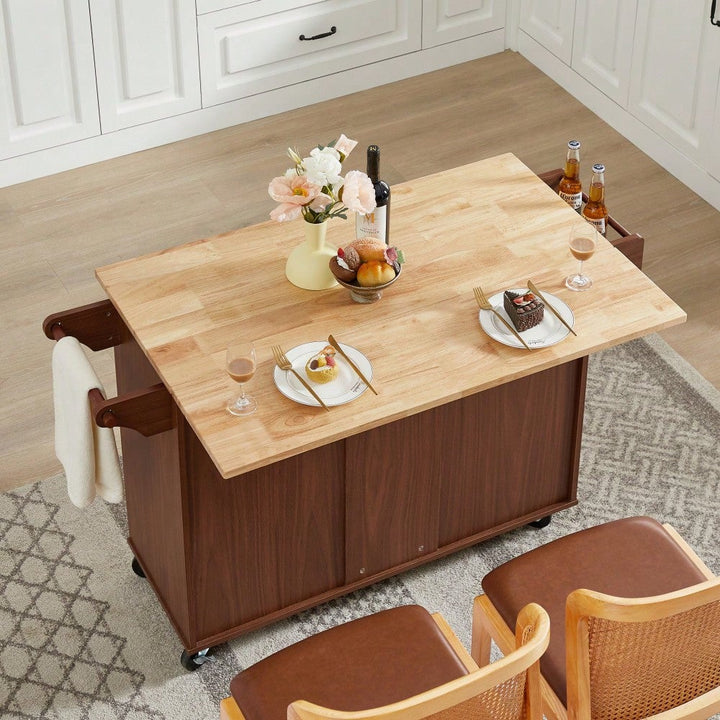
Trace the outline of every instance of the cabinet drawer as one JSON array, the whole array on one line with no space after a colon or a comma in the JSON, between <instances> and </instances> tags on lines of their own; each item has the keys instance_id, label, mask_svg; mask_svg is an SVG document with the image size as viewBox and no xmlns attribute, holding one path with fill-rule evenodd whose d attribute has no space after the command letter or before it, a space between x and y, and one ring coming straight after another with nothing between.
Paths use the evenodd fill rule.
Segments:
<instances>
[{"instance_id":1,"label":"cabinet drawer","mask_svg":"<svg viewBox=\"0 0 720 720\"><path fill-rule=\"evenodd\" d=\"M421 17L411 0L328 0L307 6L268 14L267 9L272 3L258 2L203 15L198 18L203 106L209 106L315 78L420 49Z\"/></svg>"}]
</instances>

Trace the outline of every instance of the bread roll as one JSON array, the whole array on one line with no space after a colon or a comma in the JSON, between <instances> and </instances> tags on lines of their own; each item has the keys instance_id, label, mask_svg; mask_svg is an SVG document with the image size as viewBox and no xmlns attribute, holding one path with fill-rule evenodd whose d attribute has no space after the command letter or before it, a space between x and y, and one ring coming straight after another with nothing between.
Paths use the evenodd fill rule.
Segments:
<instances>
[{"instance_id":1,"label":"bread roll","mask_svg":"<svg viewBox=\"0 0 720 720\"><path fill-rule=\"evenodd\" d=\"M358 284L364 287L371 287L385 284L393 280L396 276L395 270L392 266L385 262L372 260L362 264L358 269L357 274L357 280Z\"/></svg>"},{"instance_id":2,"label":"bread roll","mask_svg":"<svg viewBox=\"0 0 720 720\"><path fill-rule=\"evenodd\" d=\"M385 261L385 252L387 248L386 244L382 241L371 238L359 238L348 245L356 250L362 262L377 261Z\"/></svg>"}]
</instances>

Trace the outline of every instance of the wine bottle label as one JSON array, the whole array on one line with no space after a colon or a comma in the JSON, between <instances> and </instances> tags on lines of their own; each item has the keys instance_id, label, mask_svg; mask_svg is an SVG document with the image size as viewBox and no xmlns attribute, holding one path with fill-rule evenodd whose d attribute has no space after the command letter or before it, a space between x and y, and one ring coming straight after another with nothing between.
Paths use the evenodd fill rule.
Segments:
<instances>
[{"instance_id":1,"label":"wine bottle label","mask_svg":"<svg viewBox=\"0 0 720 720\"><path fill-rule=\"evenodd\" d=\"M377 207L373 212L366 214L356 213L356 238L369 237L380 240L386 243L387 241L386 234L387 206Z\"/></svg>"},{"instance_id":2,"label":"wine bottle label","mask_svg":"<svg viewBox=\"0 0 720 720\"><path fill-rule=\"evenodd\" d=\"M569 204L572 208L579 212L581 208L582 202L582 192L576 193L565 193L561 191L559 193L559 197Z\"/></svg>"}]
</instances>

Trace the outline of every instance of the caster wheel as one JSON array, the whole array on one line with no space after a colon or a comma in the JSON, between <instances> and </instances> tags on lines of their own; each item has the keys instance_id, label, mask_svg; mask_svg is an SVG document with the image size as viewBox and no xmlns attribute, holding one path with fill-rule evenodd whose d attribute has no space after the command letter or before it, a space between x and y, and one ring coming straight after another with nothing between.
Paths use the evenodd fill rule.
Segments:
<instances>
[{"instance_id":1,"label":"caster wheel","mask_svg":"<svg viewBox=\"0 0 720 720\"><path fill-rule=\"evenodd\" d=\"M133 571L137 576L143 578L147 578L142 568L136 558L133 557L131 566Z\"/></svg>"},{"instance_id":2,"label":"caster wheel","mask_svg":"<svg viewBox=\"0 0 720 720\"><path fill-rule=\"evenodd\" d=\"M181 665L187 670L192 672L200 668L205 663L214 660L209 654L210 648L206 648L195 653L189 653L183 649L180 658Z\"/></svg>"},{"instance_id":3,"label":"caster wheel","mask_svg":"<svg viewBox=\"0 0 720 720\"><path fill-rule=\"evenodd\" d=\"M552 516L549 515L534 521L527 523L532 527L540 529L547 527L550 524Z\"/></svg>"}]
</instances>

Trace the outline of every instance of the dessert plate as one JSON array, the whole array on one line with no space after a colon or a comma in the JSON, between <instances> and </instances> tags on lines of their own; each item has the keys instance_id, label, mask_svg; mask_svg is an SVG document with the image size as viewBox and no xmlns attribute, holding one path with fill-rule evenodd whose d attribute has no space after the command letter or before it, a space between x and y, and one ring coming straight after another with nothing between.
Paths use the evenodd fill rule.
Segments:
<instances>
[{"instance_id":1,"label":"dessert plate","mask_svg":"<svg viewBox=\"0 0 720 720\"><path fill-rule=\"evenodd\" d=\"M522 337L531 348L541 348L560 343L570 332L546 306L542 322L538 325L523 332ZM487 335L501 343L512 347L523 348L522 344L517 339L492 312L485 310L479 310L479 317L480 325ZM561 299L543 289L543 294L552 305L571 327L574 326L574 315L572 311ZM488 298L493 307L511 324L512 323L503 306L503 291ZM510 288L510 291L523 294L529 292L526 288Z\"/></svg>"},{"instance_id":2,"label":"dessert plate","mask_svg":"<svg viewBox=\"0 0 720 720\"><path fill-rule=\"evenodd\" d=\"M355 399L367 390L367 386L341 356L337 355L338 376L330 382L324 384L315 382L309 378L305 372L305 365L310 358L329 344L320 340L299 345L289 350L285 354L295 370L305 379L329 407L345 404ZM319 407L318 403L303 386L293 373L282 370L276 366L274 370L274 381L279 391L288 398L300 404ZM343 343L338 343L371 383L373 374L371 363L361 351Z\"/></svg>"}]
</instances>

